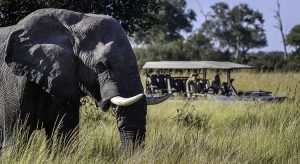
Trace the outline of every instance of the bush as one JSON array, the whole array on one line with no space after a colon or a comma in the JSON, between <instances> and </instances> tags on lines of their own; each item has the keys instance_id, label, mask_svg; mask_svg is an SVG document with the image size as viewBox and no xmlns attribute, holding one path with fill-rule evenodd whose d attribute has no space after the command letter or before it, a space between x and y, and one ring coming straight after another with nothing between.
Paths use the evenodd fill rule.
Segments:
<instances>
[{"instance_id":1,"label":"bush","mask_svg":"<svg viewBox=\"0 0 300 164\"><path fill-rule=\"evenodd\" d=\"M115 120L115 119L110 109L108 112L104 112L100 109L98 109L93 101L90 97L85 97L81 99L81 103L80 118L82 118L80 121L84 123L84 122L91 123L89 122L94 122L108 124L114 124Z\"/></svg>"},{"instance_id":2,"label":"bush","mask_svg":"<svg viewBox=\"0 0 300 164\"><path fill-rule=\"evenodd\" d=\"M178 124L183 126L190 127L194 127L200 129L205 130L205 131L209 129L209 122L210 116L204 113L198 112L196 111L194 106L191 106L190 109L180 108L175 111L177 111L177 115L174 117L173 118Z\"/></svg>"}]
</instances>

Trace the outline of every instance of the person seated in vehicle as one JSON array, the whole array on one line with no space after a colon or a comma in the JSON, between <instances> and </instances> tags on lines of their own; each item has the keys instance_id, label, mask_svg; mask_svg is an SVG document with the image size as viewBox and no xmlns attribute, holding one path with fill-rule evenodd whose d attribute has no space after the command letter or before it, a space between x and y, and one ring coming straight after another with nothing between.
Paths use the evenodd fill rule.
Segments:
<instances>
[{"instance_id":1,"label":"person seated in vehicle","mask_svg":"<svg viewBox=\"0 0 300 164\"><path fill-rule=\"evenodd\" d=\"M182 79L176 79L174 84L175 86L176 91L180 93L185 91L185 86L184 88L185 84L184 86L184 80Z\"/></svg>"},{"instance_id":2,"label":"person seated in vehicle","mask_svg":"<svg viewBox=\"0 0 300 164\"><path fill-rule=\"evenodd\" d=\"M190 88L191 88L190 92L195 93L203 93L201 92L205 89L204 86L203 80L199 77L198 76L197 74L190 74L192 75L188 78L187 83Z\"/></svg>"},{"instance_id":3,"label":"person seated in vehicle","mask_svg":"<svg viewBox=\"0 0 300 164\"><path fill-rule=\"evenodd\" d=\"M209 81L206 79L200 79L200 83L202 88L203 88L202 92L204 93L208 92L209 88Z\"/></svg>"},{"instance_id":4,"label":"person seated in vehicle","mask_svg":"<svg viewBox=\"0 0 300 164\"><path fill-rule=\"evenodd\" d=\"M179 83L179 81L180 80L176 79L174 81L174 87L176 90L176 92L180 92L181 91Z\"/></svg>"},{"instance_id":5,"label":"person seated in vehicle","mask_svg":"<svg viewBox=\"0 0 300 164\"><path fill-rule=\"evenodd\" d=\"M157 79L157 75L153 74L149 75L146 75L147 77L146 76L147 80L147 84L146 82L147 90L152 94L153 94L157 92L158 84Z\"/></svg>"},{"instance_id":6,"label":"person seated in vehicle","mask_svg":"<svg viewBox=\"0 0 300 164\"><path fill-rule=\"evenodd\" d=\"M158 88L161 92L162 94L167 93L166 77L165 75L164 75L158 75L157 79L158 83Z\"/></svg>"},{"instance_id":7,"label":"person seated in vehicle","mask_svg":"<svg viewBox=\"0 0 300 164\"><path fill-rule=\"evenodd\" d=\"M219 92L221 88L221 79L219 74L217 73L214 80L212 82L211 87L213 91L214 94L219 94Z\"/></svg>"},{"instance_id":8,"label":"person seated in vehicle","mask_svg":"<svg viewBox=\"0 0 300 164\"><path fill-rule=\"evenodd\" d=\"M230 87L229 87L227 82L223 82L221 88L221 94L224 95L229 96L230 94Z\"/></svg>"},{"instance_id":9,"label":"person seated in vehicle","mask_svg":"<svg viewBox=\"0 0 300 164\"><path fill-rule=\"evenodd\" d=\"M146 89L147 93L151 93L151 88L150 85L151 87L151 82L150 75L148 74L146 74Z\"/></svg>"}]
</instances>

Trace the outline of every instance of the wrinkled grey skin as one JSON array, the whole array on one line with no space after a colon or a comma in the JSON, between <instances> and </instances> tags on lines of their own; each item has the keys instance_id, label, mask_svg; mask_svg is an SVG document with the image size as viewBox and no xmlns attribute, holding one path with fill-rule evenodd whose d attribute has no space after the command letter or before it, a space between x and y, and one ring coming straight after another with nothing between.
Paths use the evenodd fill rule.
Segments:
<instances>
[{"instance_id":1,"label":"wrinkled grey skin","mask_svg":"<svg viewBox=\"0 0 300 164\"><path fill-rule=\"evenodd\" d=\"M68 134L78 126L79 116L80 97L84 95L90 95L104 111L108 110L111 98L116 96L131 97L143 92L135 56L126 35L117 21L110 17L101 15L85 14L59 9L41 9L29 15L14 26L1 28L0 33L1 56L0 61L0 128L2 145L7 145L12 139L12 128L19 116L23 121L27 117L27 124L31 132L35 129L43 126L48 136L50 136L57 120L62 119L62 124L59 130L60 134ZM135 103L127 107L112 106L115 113L123 149L132 148L127 145L143 145L145 135L146 113L146 102L145 97Z\"/></svg>"}]
</instances>

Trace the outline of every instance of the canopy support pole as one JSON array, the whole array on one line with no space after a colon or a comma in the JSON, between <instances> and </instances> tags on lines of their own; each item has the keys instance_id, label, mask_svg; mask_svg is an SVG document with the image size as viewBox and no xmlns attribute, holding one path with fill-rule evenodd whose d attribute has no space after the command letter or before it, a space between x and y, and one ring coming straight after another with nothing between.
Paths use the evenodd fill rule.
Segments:
<instances>
[{"instance_id":1,"label":"canopy support pole","mask_svg":"<svg viewBox=\"0 0 300 164\"><path fill-rule=\"evenodd\" d=\"M228 69L227 72L227 83L229 84L230 83L231 75L231 69Z\"/></svg>"}]
</instances>

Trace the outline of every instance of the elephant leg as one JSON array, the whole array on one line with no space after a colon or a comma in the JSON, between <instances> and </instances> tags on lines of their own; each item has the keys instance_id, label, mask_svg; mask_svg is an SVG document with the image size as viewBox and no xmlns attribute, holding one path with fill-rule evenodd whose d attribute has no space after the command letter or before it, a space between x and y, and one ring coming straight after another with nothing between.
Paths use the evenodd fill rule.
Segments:
<instances>
[{"instance_id":1,"label":"elephant leg","mask_svg":"<svg viewBox=\"0 0 300 164\"><path fill-rule=\"evenodd\" d=\"M0 97L0 154L1 156L2 149L5 143L4 144L5 138L4 139L5 135L4 133L6 132L4 131L5 125L5 117L4 104L3 106L4 102L1 96Z\"/></svg>"},{"instance_id":2,"label":"elephant leg","mask_svg":"<svg viewBox=\"0 0 300 164\"><path fill-rule=\"evenodd\" d=\"M20 118L21 110L22 103L24 99L25 84L26 82L25 78L19 78L15 77L10 74L6 74L5 77L1 75L1 80L5 80L4 81L0 81L0 94L1 92L0 99L0 131L1 149L12 144L15 140L17 131L16 126L20 126L19 125L18 123L22 120L17 120Z\"/></svg>"},{"instance_id":3,"label":"elephant leg","mask_svg":"<svg viewBox=\"0 0 300 164\"><path fill-rule=\"evenodd\" d=\"M64 103L60 101L54 97L50 97L46 103L44 104L44 108L39 110L39 117L41 117L43 121L46 132L47 137L50 138L53 134L54 130L55 131L57 132L59 137L64 137L64 140L65 138L67 142L72 138L77 138L78 133L79 117L79 97L76 98L74 102L70 104L68 103ZM44 96L47 97L47 95Z\"/></svg>"},{"instance_id":4,"label":"elephant leg","mask_svg":"<svg viewBox=\"0 0 300 164\"><path fill-rule=\"evenodd\" d=\"M146 102L145 97L139 101L129 107L115 107L113 110L117 118L117 123L121 141L121 150L123 155L126 155L131 153L137 150L138 149L143 149L144 147L146 128L146 106Z\"/></svg>"},{"instance_id":5,"label":"elephant leg","mask_svg":"<svg viewBox=\"0 0 300 164\"><path fill-rule=\"evenodd\" d=\"M47 93L43 89L33 82L28 81L25 86L23 97L21 105L21 115L20 113L21 122L24 122L26 127L28 131L29 137L34 130L44 128L48 139L52 136L54 130L58 130L58 135L62 135L66 136L79 125L79 97L76 97L72 103L64 103Z\"/></svg>"},{"instance_id":6,"label":"elephant leg","mask_svg":"<svg viewBox=\"0 0 300 164\"><path fill-rule=\"evenodd\" d=\"M30 81L27 81L24 88L23 95L21 100L21 104L20 109L21 107L20 116L20 122L19 127L20 125L23 129L21 130L27 130L28 136L29 138L32 133L35 130L40 128L38 124L37 111L39 107L39 104L44 100L40 98L41 89L38 85Z\"/></svg>"},{"instance_id":7,"label":"elephant leg","mask_svg":"<svg viewBox=\"0 0 300 164\"><path fill-rule=\"evenodd\" d=\"M9 112L4 109L5 110L1 110L1 114L0 129L0 141L1 139L0 147L0 152L8 146L12 144L15 140L14 129L15 123L18 117L18 115L17 114L13 112Z\"/></svg>"}]
</instances>

